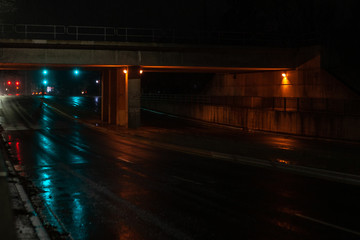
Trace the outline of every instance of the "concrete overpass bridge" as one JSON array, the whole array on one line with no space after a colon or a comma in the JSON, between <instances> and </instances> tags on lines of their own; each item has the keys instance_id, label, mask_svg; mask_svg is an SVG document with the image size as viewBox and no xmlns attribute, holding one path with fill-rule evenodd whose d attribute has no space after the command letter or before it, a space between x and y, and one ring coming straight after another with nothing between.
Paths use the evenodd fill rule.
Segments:
<instances>
[{"instance_id":1,"label":"concrete overpass bridge","mask_svg":"<svg viewBox=\"0 0 360 240\"><path fill-rule=\"evenodd\" d=\"M109 123L129 127L139 127L140 120L141 71L167 71L229 73L235 74L240 73L278 71L294 71L302 64L320 54L321 50L317 47L295 48L245 46L227 45L175 43L137 42L129 42L113 41L106 36L108 29L103 29L102 40L81 40L82 35L75 29L73 33L68 29L61 30L59 35L56 25L46 36L51 35L47 39L36 31L28 31L26 27L22 30L17 30L10 35L3 34L0 40L0 70L9 69L32 69L44 67L52 68L77 67L102 70L102 120ZM66 31L69 35L77 36L75 40L61 39L58 35L65 36ZM18 36L19 32L24 37L12 38ZM6 32L2 25L2 33ZM99 34L92 34L99 38Z\"/></svg>"}]
</instances>

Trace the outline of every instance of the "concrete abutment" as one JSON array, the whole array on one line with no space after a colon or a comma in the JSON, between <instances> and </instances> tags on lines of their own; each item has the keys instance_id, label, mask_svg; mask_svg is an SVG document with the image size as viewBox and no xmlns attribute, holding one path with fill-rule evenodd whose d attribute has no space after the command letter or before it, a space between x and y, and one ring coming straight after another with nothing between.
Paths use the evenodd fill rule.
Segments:
<instances>
[{"instance_id":1,"label":"concrete abutment","mask_svg":"<svg viewBox=\"0 0 360 240\"><path fill-rule=\"evenodd\" d=\"M132 67L120 68L108 68L102 71L102 101L101 120L104 122L130 128L136 128L140 126L140 97L141 91L140 68L137 66L130 66Z\"/></svg>"},{"instance_id":2,"label":"concrete abutment","mask_svg":"<svg viewBox=\"0 0 360 240\"><path fill-rule=\"evenodd\" d=\"M306 136L360 141L360 96L322 68L320 55L317 55L293 69L286 71L262 71L246 73L218 73L200 96L197 101L185 100L176 95L170 98L179 100L168 101L162 96L159 100L155 100L143 98L143 107L159 111L209 122L239 127L244 129L265 131ZM281 75L285 74L286 79Z\"/></svg>"}]
</instances>

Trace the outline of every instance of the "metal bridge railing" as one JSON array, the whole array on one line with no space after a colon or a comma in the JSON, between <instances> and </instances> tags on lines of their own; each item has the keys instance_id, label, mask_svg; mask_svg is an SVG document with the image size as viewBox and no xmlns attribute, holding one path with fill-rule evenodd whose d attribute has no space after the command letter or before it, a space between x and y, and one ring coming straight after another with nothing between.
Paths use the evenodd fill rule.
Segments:
<instances>
[{"instance_id":1,"label":"metal bridge railing","mask_svg":"<svg viewBox=\"0 0 360 240\"><path fill-rule=\"evenodd\" d=\"M315 41L316 37L307 35L307 37L286 35L244 32L218 31L207 31L193 30L189 29L185 30L147 28L127 28L115 27L93 26L75 26L53 25L17 24L0 24L0 38L25 39L65 40L119 41L128 42L156 42L179 43L188 43L235 44L239 45L250 44L254 45L258 44L263 45L287 45L297 43L302 44L308 40Z\"/></svg>"},{"instance_id":2,"label":"metal bridge railing","mask_svg":"<svg viewBox=\"0 0 360 240\"><path fill-rule=\"evenodd\" d=\"M165 102L177 104L197 104L217 106L224 106L236 108L240 108L259 109L280 111L293 112L309 112L324 113L344 115L355 115L360 116L360 100L334 99L306 98L282 97L256 97L234 96L219 96L197 95L169 94L143 94L141 98L144 103L149 102Z\"/></svg>"}]
</instances>

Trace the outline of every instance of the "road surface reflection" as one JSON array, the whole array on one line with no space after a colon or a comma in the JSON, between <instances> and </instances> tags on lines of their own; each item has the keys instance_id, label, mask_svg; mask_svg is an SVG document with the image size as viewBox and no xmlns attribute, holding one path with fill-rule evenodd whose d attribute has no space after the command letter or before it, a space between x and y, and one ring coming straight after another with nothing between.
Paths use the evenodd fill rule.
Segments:
<instances>
[{"instance_id":1,"label":"road surface reflection","mask_svg":"<svg viewBox=\"0 0 360 240\"><path fill-rule=\"evenodd\" d=\"M169 149L161 148L152 143L146 144L128 137L94 131L56 113L45 105L39 108L39 101L32 99L25 99L22 103L26 107L20 107L18 103L9 104L8 112L11 117L5 119L7 128L4 133L14 153L14 164L24 167L18 169L26 173L26 180L33 183L37 194L43 203L39 211L45 218L45 222L63 233L69 232L73 239L229 239L242 232L235 237L253 239L304 239L309 236L332 236L337 218L343 221L338 225L353 229L358 229L359 221L351 221L358 216L359 191L351 186L329 182L266 168L259 168ZM307 156L305 151L297 151L302 147L303 141L277 136L243 134L243 140L237 142L232 140L221 143L226 147L231 144L237 144L234 154L244 154L272 160L287 167L300 157ZM159 119L162 133L170 140L191 141L197 133L202 147L224 136L236 135L235 141L240 137L232 130L227 132L223 129L200 128L196 126ZM66 105L83 104L78 97L66 99ZM203 134L214 133L214 138L205 139ZM138 134L153 136L151 132L138 132ZM173 123L177 128L166 128ZM83 101L94 101L87 97ZM321 223L315 230L313 225ZM333 232L328 234L329 226Z\"/></svg>"}]
</instances>

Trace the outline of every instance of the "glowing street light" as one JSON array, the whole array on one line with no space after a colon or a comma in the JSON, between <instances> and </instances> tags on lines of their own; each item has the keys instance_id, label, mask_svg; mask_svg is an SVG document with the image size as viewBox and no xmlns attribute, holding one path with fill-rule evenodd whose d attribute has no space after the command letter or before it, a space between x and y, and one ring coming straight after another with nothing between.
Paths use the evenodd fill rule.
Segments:
<instances>
[{"instance_id":1,"label":"glowing street light","mask_svg":"<svg viewBox=\"0 0 360 240\"><path fill-rule=\"evenodd\" d=\"M80 74L80 71L77 69L76 68L73 72L74 75L77 76Z\"/></svg>"},{"instance_id":2,"label":"glowing street light","mask_svg":"<svg viewBox=\"0 0 360 240\"><path fill-rule=\"evenodd\" d=\"M288 74L284 73L282 73L282 77L283 77L281 84L284 85L291 85L291 84L288 78L287 79Z\"/></svg>"}]
</instances>

